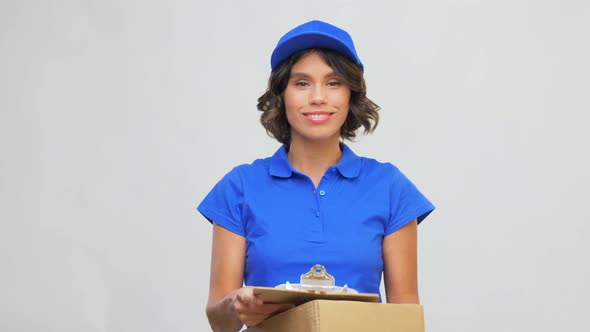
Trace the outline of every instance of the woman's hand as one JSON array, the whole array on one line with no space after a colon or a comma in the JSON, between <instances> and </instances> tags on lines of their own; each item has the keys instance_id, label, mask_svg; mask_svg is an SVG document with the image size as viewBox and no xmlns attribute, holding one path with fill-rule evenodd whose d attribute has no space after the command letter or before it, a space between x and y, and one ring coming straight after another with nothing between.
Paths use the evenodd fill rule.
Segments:
<instances>
[{"instance_id":1,"label":"woman's hand","mask_svg":"<svg viewBox=\"0 0 590 332\"><path fill-rule=\"evenodd\" d=\"M248 326L254 326L266 319L274 314L293 308L295 305L285 303L283 304L263 303L263 300L253 294L253 288L247 286L239 289L233 294L232 307L241 321Z\"/></svg>"}]
</instances>

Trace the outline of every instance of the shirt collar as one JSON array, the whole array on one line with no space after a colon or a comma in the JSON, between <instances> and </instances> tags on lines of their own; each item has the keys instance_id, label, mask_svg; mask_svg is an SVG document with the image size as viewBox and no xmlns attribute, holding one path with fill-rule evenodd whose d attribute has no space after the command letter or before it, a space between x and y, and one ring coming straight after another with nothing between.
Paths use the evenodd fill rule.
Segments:
<instances>
[{"instance_id":1,"label":"shirt collar","mask_svg":"<svg viewBox=\"0 0 590 332\"><path fill-rule=\"evenodd\" d=\"M278 149L270 159L270 163L269 170L270 175L273 176L285 178L289 178L292 174L294 170L290 163L288 159L287 154L286 146L284 145Z\"/></svg>"},{"instance_id":2,"label":"shirt collar","mask_svg":"<svg viewBox=\"0 0 590 332\"><path fill-rule=\"evenodd\" d=\"M361 166L361 158L356 155L348 146L341 142L342 155L341 160L334 166L339 172L343 176L347 178L354 178L359 175ZM287 154L286 146L283 145L278 149L270 159L269 174L273 176L285 178L290 178L294 171L295 171L288 159Z\"/></svg>"},{"instance_id":3,"label":"shirt collar","mask_svg":"<svg viewBox=\"0 0 590 332\"><path fill-rule=\"evenodd\" d=\"M341 175L347 178L354 178L358 176L360 172L361 164L361 158L354 153L348 146L341 142L342 153L343 152L341 160L339 162L335 167L337 168Z\"/></svg>"}]
</instances>

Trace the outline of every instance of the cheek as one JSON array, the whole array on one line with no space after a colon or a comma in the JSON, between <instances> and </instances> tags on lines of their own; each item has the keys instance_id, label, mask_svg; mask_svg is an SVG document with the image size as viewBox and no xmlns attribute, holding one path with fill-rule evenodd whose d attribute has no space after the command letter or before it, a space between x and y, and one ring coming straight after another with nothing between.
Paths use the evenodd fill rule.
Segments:
<instances>
[{"instance_id":1,"label":"cheek","mask_svg":"<svg viewBox=\"0 0 590 332\"><path fill-rule=\"evenodd\" d=\"M339 97L339 103L343 109L349 110L350 104L350 92L345 92L347 93L342 93Z\"/></svg>"},{"instance_id":2,"label":"cheek","mask_svg":"<svg viewBox=\"0 0 590 332\"><path fill-rule=\"evenodd\" d=\"M291 92L292 93L290 93L286 91L284 95L284 102L286 114L288 119L298 113L301 107L305 106L305 99L303 95Z\"/></svg>"},{"instance_id":3,"label":"cheek","mask_svg":"<svg viewBox=\"0 0 590 332\"><path fill-rule=\"evenodd\" d=\"M296 111L296 107L294 101L293 96L288 94L286 91L283 96L283 100L285 109L285 115L287 119L287 122L291 125L293 117L294 112Z\"/></svg>"},{"instance_id":4,"label":"cheek","mask_svg":"<svg viewBox=\"0 0 590 332\"><path fill-rule=\"evenodd\" d=\"M336 92L333 96L333 101L339 104L340 105L348 105L350 102L351 93L350 89L344 88L337 91Z\"/></svg>"},{"instance_id":5,"label":"cheek","mask_svg":"<svg viewBox=\"0 0 590 332\"><path fill-rule=\"evenodd\" d=\"M283 98L286 111L288 113L294 108L295 104L294 96L290 93L287 91L284 92Z\"/></svg>"}]
</instances>

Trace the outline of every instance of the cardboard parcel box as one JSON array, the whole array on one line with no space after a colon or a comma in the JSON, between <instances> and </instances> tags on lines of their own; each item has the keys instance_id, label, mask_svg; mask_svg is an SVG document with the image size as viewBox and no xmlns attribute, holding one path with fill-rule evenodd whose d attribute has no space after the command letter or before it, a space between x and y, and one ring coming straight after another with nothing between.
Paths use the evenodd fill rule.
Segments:
<instances>
[{"instance_id":1,"label":"cardboard parcel box","mask_svg":"<svg viewBox=\"0 0 590 332\"><path fill-rule=\"evenodd\" d=\"M366 297L370 294L354 294L362 296L351 299L342 300L342 294L332 294L337 296L333 297L321 294L323 299L312 299L309 295L304 299L293 303L304 303L283 313L278 314L247 330L247 332L346 332L350 331L359 332L424 332L424 324L423 309L421 305L413 304L392 304L374 303L374 297ZM293 295L285 294L293 300ZM275 299L277 295L273 294Z\"/></svg>"}]
</instances>

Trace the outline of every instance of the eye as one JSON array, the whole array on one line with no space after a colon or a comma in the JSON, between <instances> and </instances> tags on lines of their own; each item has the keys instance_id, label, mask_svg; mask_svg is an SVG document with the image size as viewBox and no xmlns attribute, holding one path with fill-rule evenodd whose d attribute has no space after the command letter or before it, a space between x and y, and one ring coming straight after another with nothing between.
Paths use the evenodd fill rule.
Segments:
<instances>
[{"instance_id":1,"label":"eye","mask_svg":"<svg viewBox=\"0 0 590 332\"><path fill-rule=\"evenodd\" d=\"M310 85L307 83L309 82L303 81L299 80L301 81L297 81L296 80L295 85L298 86L302 87Z\"/></svg>"},{"instance_id":2,"label":"eye","mask_svg":"<svg viewBox=\"0 0 590 332\"><path fill-rule=\"evenodd\" d=\"M328 86L336 87L341 85L341 82L336 80L333 80L328 82Z\"/></svg>"}]
</instances>

